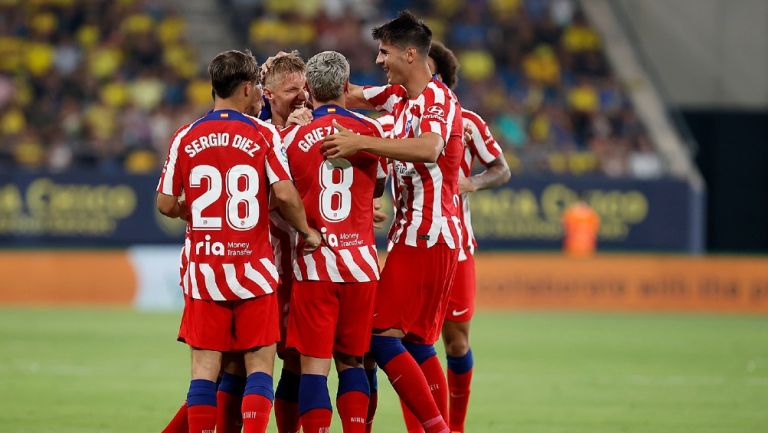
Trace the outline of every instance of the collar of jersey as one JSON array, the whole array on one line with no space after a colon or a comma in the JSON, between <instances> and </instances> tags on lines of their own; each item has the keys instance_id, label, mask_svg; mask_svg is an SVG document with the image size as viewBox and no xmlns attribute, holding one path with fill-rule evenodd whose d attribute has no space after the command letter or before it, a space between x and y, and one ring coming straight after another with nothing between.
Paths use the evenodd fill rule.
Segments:
<instances>
[{"instance_id":1,"label":"collar of jersey","mask_svg":"<svg viewBox=\"0 0 768 433\"><path fill-rule=\"evenodd\" d=\"M335 104L327 104L316 108L318 109L313 110L313 118L316 119L323 116L328 115L332 115L334 114L350 118L359 122L368 127L369 125L355 114L344 108Z\"/></svg>"}]
</instances>

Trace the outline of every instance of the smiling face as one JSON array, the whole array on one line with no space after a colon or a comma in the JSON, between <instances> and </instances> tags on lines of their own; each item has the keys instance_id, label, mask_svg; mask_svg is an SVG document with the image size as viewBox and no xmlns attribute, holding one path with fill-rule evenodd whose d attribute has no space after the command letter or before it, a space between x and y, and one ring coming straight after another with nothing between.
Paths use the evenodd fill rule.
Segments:
<instances>
[{"instance_id":1,"label":"smiling face","mask_svg":"<svg viewBox=\"0 0 768 433\"><path fill-rule=\"evenodd\" d=\"M379 51L375 62L382 67L387 75L388 84L399 84L403 85L407 82L408 73L407 73L409 66L413 61L415 49L411 48L403 49L393 44L379 41Z\"/></svg>"},{"instance_id":2,"label":"smiling face","mask_svg":"<svg viewBox=\"0 0 768 433\"><path fill-rule=\"evenodd\" d=\"M304 73L294 72L285 74L281 77L275 77L274 82L267 86L264 93L270 103L273 116L276 115L283 119L287 119L291 112L298 108L304 107L307 100L307 95L305 91L306 79Z\"/></svg>"}]
</instances>

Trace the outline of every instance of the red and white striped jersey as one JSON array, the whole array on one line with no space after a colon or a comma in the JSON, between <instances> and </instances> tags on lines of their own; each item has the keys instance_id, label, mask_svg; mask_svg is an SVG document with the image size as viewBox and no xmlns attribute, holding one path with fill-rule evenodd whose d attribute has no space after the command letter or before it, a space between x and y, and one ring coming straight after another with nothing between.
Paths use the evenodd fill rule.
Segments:
<instances>
[{"instance_id":1,"label":"red and white striped jersey","mask_svg":"<svg viewBox=\"0 0 768 433\"><path fill-rule=\"evenodd\" d=\"M383 130L386 138L391 138L392 131L394 127L394 116L390 114L384 114L376 118L376 120L381 126Z\"/></svg>"},{"instance_id":2,"label":"red and white striped jersey","mask_svg":"<svg viewBox=\"0 0 768 433\"><path fill-rule=\"evenodd\" d=\"M295 254L294 247L297 243L296 232L287 221L284 220L278 209L274 209L270 211L270 237L278 273L284 283L291 279L293 264L295 260ZM281 148L285 154L285 144L283 140L290 131L297 127L296 125L279 129L279 133L281 137Z\"/></svg>"},{"instance_id":3,"label":"red and white striped jersey","mask_svg":"<svg viewBox=\"0 0 768 433\"><path fill-rule=\"evenodd\" d=\"M335 105L324 105L313 110L313 122L292 130L284 137L289 165L294 176L294 181L303 201L309 225L320 231L326 243L308 255L295 250L294 277L300 281L365 282L378 281L379 273L373 226L373 195L377 180L387 175L381 170L380 157L367 152L359 152L346 158L325 160L321 148L324 137L334 133L333 121L358 134L382 138L384 134L379 124L373 120Z\"/></svg>"},{"instance_id":4,"label":"red and white striped jersey","mask_svg":"<svg viewBox=\"0 0 768 433\"><path fill-rule=\"evenodd\" d=\"M471 135L471 139L465 146L460 168L462 176L467 177L471 176L471 168L476 157L483 164L487 166L502 155L502 150L492 135L486 122L477 114L469 110L462 109L463 121L464 126L469 128ZM471 225L471 216L469 204L469 194L464 192L461 196L462 212L463 244L459 256L460 261L466 260L466 249L472 255L477 245Z\"/></svg>"},{"instance_id":5,"label":"red and white striped jersey","mask_svg":"<svg viewBox=\"0 0 768 433\"><path fill-rule=\"evenodd\" d=\"M391 138L413 138L429 132L436 133L443 138L445 145L436 163L417 163L392 161L394 187L396 191L396 210L389 236L391 242L409 245L430 247L438 243L444 243L451 248L461 247L460 208L458 193L458 175L463 146L461 108L455 95L440 81L433 79L421 94L410 100L405 89L399 85L391 85L376 87L366 87L363 92L365 97L378 111L386 111L395 117Z\"/></svg>"},{"instance_id":6,"label":"red and white striped jersey","mask_svg":"<svg viewBox=\"0 0 768 433\"><path fill-rule=\"evenodd\" d=\"M246 299L272 293L279 280L269 239L268 212L269 185L279 181L291 179L285 156L281 151L280 137L274 127L257 119L232 110L217 110L178 130L173 137L157 191L166 195L179 196L183 193L191 214L187 229L183 265L182 285L185 294L196 299L222 301Z\"/></svg>"}]
</instances>

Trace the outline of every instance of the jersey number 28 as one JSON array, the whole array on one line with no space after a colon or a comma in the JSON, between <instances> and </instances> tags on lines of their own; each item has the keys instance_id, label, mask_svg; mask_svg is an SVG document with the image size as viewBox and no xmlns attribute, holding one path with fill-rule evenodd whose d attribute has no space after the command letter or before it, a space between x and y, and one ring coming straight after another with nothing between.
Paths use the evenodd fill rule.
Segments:
<instances>
[{"instance_id":1,"label":"jersey number 28","mask_svg":"<svg viewBox=\"0 0 768 433\"><path fill-rule=\"evenodd\" d=\"M244 231L255 227L259 218L259 209L258 202L256 197L259 189L259 180L258 173L254 167L247 165L235 165L225 174L227 199L226 206L226 221L233 230ZM222 175L215 167L208 165L200 165L193 168L190 174L190 184L192 188L203 187L202 179L207 179L207 190L191 203L192 227L198 230L220 230L222 226L222 218L217 216L203 216L203 211L212 204L218 200L222 192ZM244 177L244 188L239 187ZM241 217L241 204L245 205L243 211Z\"/></svg>"}]
</instances>

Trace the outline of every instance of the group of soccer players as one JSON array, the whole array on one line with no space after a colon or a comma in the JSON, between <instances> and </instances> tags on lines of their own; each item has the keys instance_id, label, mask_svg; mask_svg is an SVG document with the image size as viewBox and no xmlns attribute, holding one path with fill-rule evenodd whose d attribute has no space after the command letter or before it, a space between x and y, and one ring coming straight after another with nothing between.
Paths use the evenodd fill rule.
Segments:
<instances>
[{"instance_id":1,"label":"group of soccer players","mask_svg":"<svg viewBox=\"0 0 768 433\"><path fill-rule=\"evenodd\" d=\"M336 405L345 433L370 432L377 402L376 366L384 371L401 400L408 432L440 433L463 432L473 366L468 337L474 306L474 247L466 193L500 184L509 179L509 170L486 125L476 114L463 110L452 90L458 64L449 49L431 41L431 29L408 11L372 31L380 46L376 61L386 72L389 85L363 88L349 83L349 66L344 56L332 50L317 54L305 64L297 53L278 53L259 68L251 53L229 51L219 54L209 65L214 97L214 110L175 133L158 187L158 208L164 215L188 221L180 273L186 301L178 338L191 347L192 374L186 400L163 433L265 432L273 405L279 433L328 433L333 412L326 379L333 361L339 377ZM392 174L395 214L389 234L390 251L380 274L374 239L374 199L382 194L387 173ZM442 333L448 357L447 379L433 346ZM388 113L381 123L349 109L365 109ZM284 363L275 391L272 376L276 353ZM488 169L472 177L470 170L476 156Z\"/></svg>"}]
</instances>

